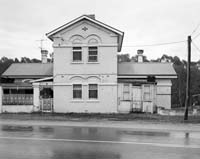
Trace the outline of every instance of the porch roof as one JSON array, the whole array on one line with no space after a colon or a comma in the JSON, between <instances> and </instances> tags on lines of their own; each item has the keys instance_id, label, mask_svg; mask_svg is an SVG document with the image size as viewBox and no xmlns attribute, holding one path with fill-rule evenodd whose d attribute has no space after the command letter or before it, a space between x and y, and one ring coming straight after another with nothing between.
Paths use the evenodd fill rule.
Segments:
<instances>
[{"instance_id":1,"label":"porch roof","mask_svg":"<svg viewBox=\"0 0 200 159\"><path fill-rule=\"evenodd\" d=\"M172 63L154 63L150 62L138 63L128 62L124 62L122 63L118 63L118 76L152 76L158 76L165 77L163 76L175 77L177 76L175 71L172 65Z\"/></svg>"},{"instance_id":2,"label":"porch roof","mask_svg":"<svg viewBox=\"0 0 200 159\"><path fill-rule=\"evenodd\" d=\"M47 64L39 63L12 63L9 68L2 74L2 77L7 78L37 78L48 77L53 76L53 64L51 63L45 63Z\"/></svg>"}]
</instances>

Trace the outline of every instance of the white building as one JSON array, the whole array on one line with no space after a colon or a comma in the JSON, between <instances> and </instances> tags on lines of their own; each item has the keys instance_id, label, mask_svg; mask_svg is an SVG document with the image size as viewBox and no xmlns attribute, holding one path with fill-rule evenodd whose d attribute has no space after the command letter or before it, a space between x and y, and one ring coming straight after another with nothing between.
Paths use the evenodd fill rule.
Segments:
<instances>
[{"instance_id":1,"label":"white building","mask_svg":"<svg viewBox=\"0 0 200 159\"><path fill-rule=\"evenodd\" d=\"M160 106L171 109L171 78L176 78L176 74L171 64L151 63L145 63L139 60L139 63L117 63L117 53L121 51L124 33L95 19L95 15L84 15L48 33L47 37L53 41L54 55L54 63L46 63L46 51L42 51L42 58L43 63L37 64L12 64L2 75L6 82L1 85L0 90L0 100L1 112L23 112L46 111L50 111L62 113L71 112L98 113L112 113L136 111L142 111L153 112L156 106ZM143 59L141 57L143 52L138 53L138 59ZM25 98L28 92L30 98ZM31 90L27 91L28 87Z\"/></svg>"}]
</instances>

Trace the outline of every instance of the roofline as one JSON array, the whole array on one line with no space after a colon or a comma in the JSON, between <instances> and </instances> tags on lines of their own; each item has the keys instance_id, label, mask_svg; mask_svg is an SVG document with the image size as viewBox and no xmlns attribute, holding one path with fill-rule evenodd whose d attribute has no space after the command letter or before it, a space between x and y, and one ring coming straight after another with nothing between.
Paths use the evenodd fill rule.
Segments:
<instances>
[{"instance_id":1,"label":"roofline","mask_svg":"<svg viewBox=\"0 0 200 159\"><path fill-rule=\"evenodd\" d=\"M118 64L128 64L126 63L131 64L129 63L134 64L156 64L169 65L173 65L173 63L171 62L150 62L152 61L146 62L135 62L129 61L131 62L118 62Z\"/></svg>"},{"instance_id":2,"label":"roofline","mask_svg":"<svg viewBox=\"0 0 200 159\"><path fill-rule=\"evenodd\" d=\"M84 18L97 24L101 25L110 30L121 35L123 35L123 32L106 24L99 21L95 19L91 18L86 15L83 15L79 17L59 27L53 30L48 33L46 33L46 36L52 40L50 37L51 36L54 34L55 34L66 27L67 27L74 24L75 23L81 20L81 19L85 19Z\"/></svg>"},{"instance_id":3,"label":"roofline","mask_svg":"<svg viewBox=\"0 0 200 159\"><path fill-rule=\"evenodd\" d=\"M118 74L118 76L178 76L175 74Z\"/></svg>"},{"instance_id":4,"label":"roofline","mask_svg":"<svg viewBox=\"0 0 200 159\"><path fill-rule=\"evenodd\" d=\"M53 30L48 33L46 33L46 35L50 40L54 40L52 38L53 35L66 28L83 19L86 19L92 22L105 28L112 31L113 32L117 34L118 34L119 38L118 36L119 40L118 45L119 45L118 50L119 53L121 50L124 36L124 32L121 31L108 25L97 20L89 17L87 15L83 15L79 17L59 27Z\"/></svg>"},{"instance_id":5,"label":"roofline","mask_svg":"<svg viewBox=\"0 0 200 159\"><path fill-rule=\"evenodd\" d=\"M160 79L176 79L177 77L177 75L117 75L117 77L118 79L123 78L121 79L126 78L131 78L129 79L134 78L140 79L143 78L148 78L148 76L155 76L155 78Z\"/></svg>"},{"instance_id":6,"label":"roofline","mask_svg":"<svg viewBox=\"0 0 200 159\"><path fill-rule=\"evenodd\" d=\"M120 48L118 48L118 52L121 52L123 42L124 38L124 33L123 31L122 40L121 38Z\"/></svg>"},{"instance_id":7,"label":"roofline","mask_svg":"<svg viewBox=\"0 0 200 159\"><path fill-rule=\"evenodd\" d=\"M41 78L50 77L53 75L3 75L0 77L5 78L14 78L18 79L29 78Z\"/></svg>"}]
</instances>

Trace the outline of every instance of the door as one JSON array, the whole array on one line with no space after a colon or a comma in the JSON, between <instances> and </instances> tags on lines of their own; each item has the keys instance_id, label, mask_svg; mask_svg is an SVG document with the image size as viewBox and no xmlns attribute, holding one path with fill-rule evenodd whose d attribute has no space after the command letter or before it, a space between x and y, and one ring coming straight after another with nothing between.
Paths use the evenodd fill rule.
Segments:
<instances>
[{"instance_id":1,"label":"door","mask_svg":"<svg viewBox=\"0 0 200 159\"><path fill-rule=\"evenodd\" d=\"M141 111L142 111L142 87L140 86L132 86L132 111L136 112Z\"/></svg>"},{"instance_id":2,"label":"door","mask_svg":"<svg viewBox=\"0 0 200 159\"><path fill-rule=\"evenodd\" d=\"M142 111L145 112L149 112L153 113L154 111L154 101L155 93L154 88L155 88L153 84L144 84L143 87L143 107Z\"/></svg>"},{"instance_id":3,"label":"door","mask_svg":"<svg viewBox=\"0 0 200 159\"><path fill-rule=\"evenodd\" d=\"M53 110L53 89L50 87L41 87L40 90L40 110L43 112L52 112Z\"/></svg>"},{"instance_id":4,"label":"door","mask_svg":"<svg viewBox=\"0 0 200 159\"><path fill-rule=\"evenodd\" d=\"M129 113L131 110L131 84L127 83L118 83L118 112L121 113Z\"/></svg>"}]
</instances>

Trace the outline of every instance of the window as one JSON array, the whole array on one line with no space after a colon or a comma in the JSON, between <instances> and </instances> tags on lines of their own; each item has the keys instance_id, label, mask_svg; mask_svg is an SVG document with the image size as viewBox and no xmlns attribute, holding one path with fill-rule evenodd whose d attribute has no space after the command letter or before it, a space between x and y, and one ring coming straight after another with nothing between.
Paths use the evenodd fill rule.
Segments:
<instances>
[{"instance_id":1,"label":"window","mask_svg":"<svg viewBox=\"0 0 200 159\"><path fill-rule=\"evenodd\" d=\"M73 60L74 62L78 62L82 61L82 48L80 47L73 47Z\"/></svg>"},{"instance_id":2,"label":"window","mask_svg":"<svg viewBox=\"0 0 200 159\"><path fill-rule=\"evenodd\" d=\"M89 84L89 99L97 99L98 97L98 88L97 84Z\"/></svg>"},{"instance_id":3,"label":"window","mask_svg":"<svg viewBox=\"0 0 200 159\"><path fill-rule=\"evenodd\" d=\"M150 101L150 85L144 85L144 101Z\"/></svg>"},{"instance_id":4,"label":"window","mask_svg":"<svg viewBox=\"0 0 200 159\"><path fill-rule=\"evenodd\" d=\"M98 60L98 48L96 47L89 47L88 50L88 62L97 62Z\"/></svg>"},{"instance_id":5,"label":"window","mask_svg":"<svg viewBox=\"0 0 200 159\"><path fill-rule=\"evenodd\" d=\"M130 88L128 83L126 83L124 84L123 93L123 100L131 100L129 98L130 92Z\"/></svg>"},{"instance_id":6,"label":"window","mask_svg":"<svg viewBox=\"0 0 200 159\"><path fill-rule=\"evenodd\" d=\"M82 99L82 85L80 84L73 84L73 99Z\"/></svg>"}]
</instances>

